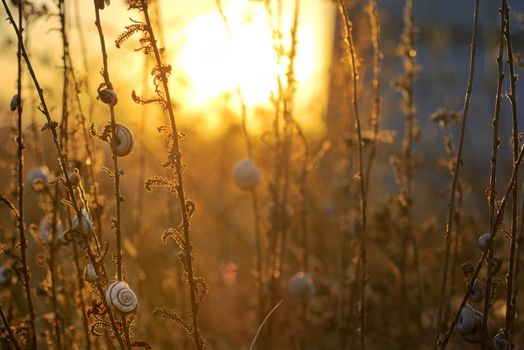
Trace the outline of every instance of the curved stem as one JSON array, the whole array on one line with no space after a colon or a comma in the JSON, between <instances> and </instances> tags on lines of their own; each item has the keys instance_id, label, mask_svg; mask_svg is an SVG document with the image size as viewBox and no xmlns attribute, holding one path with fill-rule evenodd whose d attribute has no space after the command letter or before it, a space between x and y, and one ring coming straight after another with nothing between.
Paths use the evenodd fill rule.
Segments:
<instances>
[{"instance_id":1,"label":"curved stem","mask_svg":"<svg viewBox=\"0 0 524 350\"><path fill-rule=\"evenodd\" d=\"M444 305L444 297L447 285L447 274L449 266L449 260L451 244L451 235L453 224L453 219L455 211L455 200L459 179L460 167L462 164L462 155L469 107L472 91L473 81L475 66L475 59L477 40L477 34L479 6L479 0L475 0L474 14L473 19L473 29L471 43L469 72L468 81L465 95L459 139L456 156L454 164L454 172L451 185L451 190L450 199L448 205L448 211L447 222L445 230L446 250L443 268L437 319L435 327L435 349L439 347L439 336L442 323L442 316Z\"/></svg>"},{"instance_id":2,"label":"curved stem","mask_svg":"<svg viewBox=\"0 0 524 350\"><path fill-rule=\"evenodd\" d=\"M198 314L199 306L197 300L197 289L195 280L192 256L192 247L190 241L190 228L189 215L186 204L185 192L183 178L183 167L181 157L179 136L175 119L173 106L168 85L168 81L160 55L148 11L147 1L141 0L143 13L146 21L146 25L157 66L159 70L165 99L166 107L168 111L172 135L172 140L174 148L175 175L177 182L176 187L180 205L184 238L184 244L185 260L187 277L190 288L189 287L192 315L192 333L196 348L200 350L204 349L203 339L198 324Z\"/></svg>"},{"instance_id":3,"label":"curved stem","mask_svg":"<svg viewBox=\"0 0 524 350\"><path fill-rule=\"evenodd\" d=\"M367 269L366 232L367 221L367 201L366 190L363 167L363 148L361 126L358 104L358 75L357 60L352 32L353 25L348 16L342 0L339 0L339 11L343 19L345 26L345 39L352 72L352 80L353 86L352 103L358 140L358 175L360 187L360 230L359 259L362 265L362 269L360 283L360 294L361 298L359 318L360 324L360 348L365 349L365 335L366 299Z\"/></svg>"}]
</instances>

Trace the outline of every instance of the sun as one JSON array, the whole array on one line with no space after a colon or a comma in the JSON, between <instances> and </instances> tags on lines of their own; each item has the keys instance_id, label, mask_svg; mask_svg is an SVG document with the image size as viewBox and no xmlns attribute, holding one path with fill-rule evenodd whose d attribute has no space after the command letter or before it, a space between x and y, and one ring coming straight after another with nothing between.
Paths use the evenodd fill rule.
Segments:
<instances>
[{"instance_id":1,"label":"sun","mask_svg":"<svg viewBox=\"0 0 524 350\"><path fill-rule=\"evenodd\" d=\"M184 38L177 53L176 64L185 83L184 103L192 109L209 110L209 105L221 102L224 96L233 94L239 86L248 108L269 107L271 93L277 90L277 76L283 77L287 68L287 61L283 60L279 66L273 42L271 23L263 1L230 0L223 2L223 8L230 30L228 34L222 18L216 6L211 6L194 17L185 27L181 36ZM335 9L330 2L319 0L301 1L299 24L297 35L297 52L295 62L295 77L297 84L296 110L305 109L309 111L304 117L306 124L319 119L321 114L325 109L328 84L328 72L331 55ZM290 31L292 24L293 2L285 2L282 19L283 40L288 51L290 42ZM210 127L221 124L212 115L206 113L207 122ZM313 98L317 103L312 110L310 102Z\"/></svg>"}]
</instances>

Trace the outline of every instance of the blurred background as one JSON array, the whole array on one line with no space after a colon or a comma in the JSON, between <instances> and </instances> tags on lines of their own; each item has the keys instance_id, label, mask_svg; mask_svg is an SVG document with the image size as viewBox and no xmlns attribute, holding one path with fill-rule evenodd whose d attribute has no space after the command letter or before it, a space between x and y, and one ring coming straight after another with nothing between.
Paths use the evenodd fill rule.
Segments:
<instances>
[{"instance_id":1,"label":"blurred background","mask_svg":"<svg viewBox=\"0 0 524 350\"><path fill-rule=\"evenodd\" d=\"M278 90L277 77L284 77L290 60L276 55L270 17L263 0L222 0L223 17L214 1L156 0L151 6L159 43L166 49L163 58L173 68L170 85L181 132L187 194L198 205L191 222L197 273L206 279L211 290L201 306L201 327L211 349L247 349L258 326L255 258L254 217L249 193L238 188L231 173L235 162L247 157L237 87L241 90L246 107L247 127L253 146L253 157L263 177L257 187L262 233L270 232L270 206L274 163L273 146L274 98ZM379 0L382 61L380 132L369 190L368 346L373 349L397 348L424 349L432 347L444 248L444 234L450 179L443 139L448 131L456 147L458 124L444 128L430 119L440 109L461 113L467 81L474 1L415 1L416 39L414 45L417 69L414 85L415 116L419 135L413 147L413 227L416 251L409 250L407 324L399 324L399 244L394 198L399 191L391 159L400 153L405 117L395 82L403 72L402 58L398 54L402 30L404 1ZM358 344L358 305L345 300L359 272L353 261L357 255L358 183L353 179L356 169L354 117L351 106L351 73L345 54L342 24L334 0L300 0L295 63L296 88L292 105L293 115L306 137L311 158L318 156L305 182L306 196L302 198L301 176L304 148L295 134L290 164L289 202L295 213L288 229L289 241L282 281L284 303L276 311L273 349L334 349L353 348ZM116 114L117 121L130 127L135 136L135 148L129 156L121 158L123 203L124 261L125 277L138 294L140 309L133 330L135 338L148 341L155 348L191 348L190 341L176 324L152 317L155 306L190 310L175 246L160 242L162 231L180 222L178 202L168 191L145 192L143 183L149 176L169 174L161 165L165 158L165 139L156 128L167 123L167 115L160 107L135 105L130 93L152 96L151 60L136 51L136 37L116 49L114 39L140 14L128 11L127 2L115 0L100 13L108 50L110 76L119 97ZM489 182L493 114L497 80L496 58L499 34L499 1L481 1L475 78L464 148L462 175L462 223L454 270L457 286L450 303L457 306L465 286L460 264L478 259L477 237L489 229L486 192ZM106 106L95 98L100 82L101 57L92 1L66 1L67 21L73 68L81 86L78 92L88 123L100 131L109 119ZM27 48L55 120L59 119L62 101L62 48L56 4L52 1L31 1L35 9L25 33ZM4 82L0 86L0 134L5 141L0 149L0 193L13 195L16 152L14 137L16 113L9 110L10 97L16 93L16 38L7 20L0 23L0 71ZM347 4L359 61L359 100L364 131L371 132L373 52L366 1L352 1ZM32 83L24 72L24 107L25 165L27 170L46 164L52 174L57 174L56 155L49 133L39 131L44 123ZM93 163L101 186L104 238L115 249L110 227L113 214L112 180L101 168L111 166L110 146L94 139L94 159L87 159L80 142L72 145L76 155L72 161L82 174ZM317 292L309 302L306 323L300 306L286 294L286 280L302 269L301 220L306 220L310 272ZM505 97L502 102L498 192L504 193L511 170L511 108ZM524 2L510 1L511 34L515 56L524 51ZM39 224L43 214L40 195L26 185L26 224ZM282 43L290 49L294 1L282 1ZM45 269L35 264L42 247L30 236L29 247L34 286L45 277ZM1 235L9 238L14 228L8 211L0 211ZM495 332L503 321L505 306L494 303L492 328ZM50 308L44 297L36 300L40 315ZM517 345L524 344L522 319L518 322ZM470 347L457 335L450 349ZM508 241L499 246L501 260L507 253ZM523 88L517 87L517 102L524 100ZM60 258L67 262L71 253L63 248ZM81 114L71 101L71 114ZM4 291L3 302L15 298ZM42 317L38 326L44 329L47 321ZM505 295L501 285L498 296L501 301ZM503 91L509 90L508 79L504 80ZM62 300L67 299L67 289L62 289Z\"/></svg>"}]
</instances>

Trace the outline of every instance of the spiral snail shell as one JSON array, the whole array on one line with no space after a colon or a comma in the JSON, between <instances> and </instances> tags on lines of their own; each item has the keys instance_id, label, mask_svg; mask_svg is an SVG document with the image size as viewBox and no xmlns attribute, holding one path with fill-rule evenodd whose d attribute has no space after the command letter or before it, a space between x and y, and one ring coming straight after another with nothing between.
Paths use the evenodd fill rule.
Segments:
<instances>
[{"instance_id":1,"label":"spiral snail shell","mask_svg":"<svg viewBox=\"0 0 524 350\"><path fill-rule=\"evenodd\" d=\"M121 157L125 156L129 154L133 148L134 144L134 136L129 128L121 124L115 124L115 137L114 144L115 152L117 156Z\"/></svg>"},{"instance_id":2,"label":"spiral snail shell","mask_svg":"<svg viewBox=\"0 0 524 350\"><path fill-rule=\"evenodd\" d=\"M281 229L283 229L290 225L290 224L293 219L295 213L293 208L287 203L284 207L283 204L278 205L278 206L271 202L268 207L266 215L267 220L270 222L272 226Z\"/></svg>"},{"instance_id":3,"label":"spiral snail shell","mask_svg":"<svg viewBox=\"0 0 524 350\"><path fill-rule=\"evenodd\" d=\"M109 285L106 291L106 301L109 306L116 311L126 314L132 312L136 310L138 306L138 301L135 293L131 290L126 282L122 281L115 281Z\"/></svg>"},{"instance_id":4,"label":"spiral snail shell","mask_svg":"<svg viewBox=\"0 0 524 350\"><path fill-rule=\"evenodd\" d=\"M84 273L84 279L89 282L92 283L96 282L98 279L98 275L96 272L96 270L92 264L89 264L85 266Z\"/></svg>"},{"instance_id":5,"label":"spiral snail shell","mask_svg":"<svg viewBox=\"0 0 524 350\"><path fill-rule=\"evenodd\" d=\"M65 232L63 225L60 219L56 217L56 222L53 233L53 220L51 220L47 217L44 217L40 222L38 230L39 234L41 238L45 243L50 243L52 240L52 236L54 232L54 238L55 242L61 241L63 239Z\"/></svg>"},{"instance_id":6,"label":"spiral snail shell","mask_svg":"<svg viewBox=\"0 0 524 350\"><path fill-rule=\"evenodd\" d=\"M69 181L73 187L76 187L80 185L81 179L79 172L80 171L76 168L68 175Z\"/></svg>"},{"instance_id":7,"label":"spiral snail shell","mask_svg":"<svg viewBox=\"0 0 524 350\"><path fill-rule=\"evenodd\" d=\"M118 101L118 97L115 91L106 87L98 92L98 99L99 99L104 103L109 105L112 106L116 105Z\"/></svg>"},{"instance_id":8,"label":"spiral snail shell","mask_svg":"<svg viewBox=\"0 0 524 350\"><path fill-rule=\"evenodd\" d=\"M481 251L485 251L488 247L489 242L491 238L491 234L489 233L485 233L481 235L478 240L478 244ZM493 245L492 246L493 248Z\"/></svg>"},{"instance_id":9,"label":"spiral snail shell","mask_svg":"<svg viewBox=\"0 0 524 350\"><path fill-rule=\"evenodd\" d=\"M236 162L233 168L233 174L235 181L240 188L244 190L250 190L256 187L260 180L261 176L260 172L257 167L254 161L250 159L243 159Z\"/></svg>"},{"instance_id":10,"label":"spiral snail shell","mask_svg":"<svg viewBox=\"0 0 524 350\"><path fill-rule=\"evenodd\" d=\"M493 341L493 346L495 350L506 350L510 349L510 343L504 330L502 329L494 336Z\"/></svg>"},{"instance_id":11,"label":"spiral snail shell","mask_svg":"<svg viewBox=\"0 0 524 350\"><path fill-rule=\"evenodd\" d=\"M288 290L291 296L298 302L304 302L310 299L315 293L315 286L310 276L303 272L298 272L289 279L288 284Z\"/></svg>"},{"instance_id":12,"label":"spiral snail shell","mask_svg":"<svg viewBox=\"0 0 524 350\"><path fill-rule=\"evenodd\" d=\"M483 300L484 296L485 287L484 283L480 280L476 279L474 283L472 290L469 296L469 301L474 302L472 303L477 303Z\"/></svg>"},{"instance_id":13,"label":"spiral snail shell","mask_svg":"<svg viewBox=\"0 0 524 350\"><path fill-rule=\"evenodd\" d=\"M10 102L10 109L11 111L15 111L18 107L18 101L19 99L18 94L14 94Z\"/></svg>"},{"instance_id":14,"label":"spiral snail shell","mask_svg":"<svg viewBox=\"0 0 524 350\"><path fill-rule=\"evenodd\" d=\"M457 332L463 335L473 331L477 324L478 319L474 309L469 305L467 304L461 309L459 318L455 328Z\"/></svg>"},{"instance_id":15,"label":"spiral snail shell","mask_svg":"<svg viewBox=\"0 0 524 350\"><path fill-rule=\"evenodd\" d=\"M39 166L30 170L26 175L26 182L36 191L40 190L42 185L47 186L49 182L49 169L45 166Z\"/></svg>"},{"instance_id":16,"label":"spiral snail shell","mask_svg":"<svg viewBox=\"0 0 524 350\"><path fill-rule=\"evenodd\" d=\"M86 209L82 209L81 211L82 219L81 217L82 225L82 230L84 234L88 235L93 233L94 229L93 221L92 221L90 216ZM72 229L78 231L80 230L79 220L77 216L75 215L73 219L72 225Z\"/></svg>"}]
</instances>

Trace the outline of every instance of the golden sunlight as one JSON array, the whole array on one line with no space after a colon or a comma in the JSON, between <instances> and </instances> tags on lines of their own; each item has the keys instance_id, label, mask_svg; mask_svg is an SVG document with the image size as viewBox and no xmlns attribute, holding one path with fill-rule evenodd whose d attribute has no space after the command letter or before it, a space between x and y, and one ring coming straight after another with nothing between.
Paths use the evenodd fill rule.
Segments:
<instances>
[{"instance_id":1,"label":"golden sunlight","mask_svg":"<svg viewBox=\"0 0 524 350\"><path fill-rule=\"evenodd\" d=\"M223 104L224 97L233 94L239 85L248 108L270 107L270 94L276 90L278 74L285 74L288 62L283 61L279 67L273 44L271 22L263 1L255 1L229 0L223 2L223 8L230 31L229 36L221 16L214 3L200 12L183 30L184 42L178 51L175 64L183 80L187 82L184 101L184 108L205 112L207 127L212 129L220 125L220 116L215 112L217 105ZM328 85L328 72L331 55L335 9L333 5L325 1L301 1L297 38L297 55L295 61L295 74L297 82L297 92L295 109L298 119L307 131L314 127L316 133L322 131L320 120L325 110ZM288 51L290 44L290 34L294 9L293 2L287 2L283 9L282 24L284 44ZM252 119L251 128L257 129L256 120ZM316 100L314 107L308 104L312 99ZM168 48L173 43L167 43Z\"/></svg>"}]
</instances>

